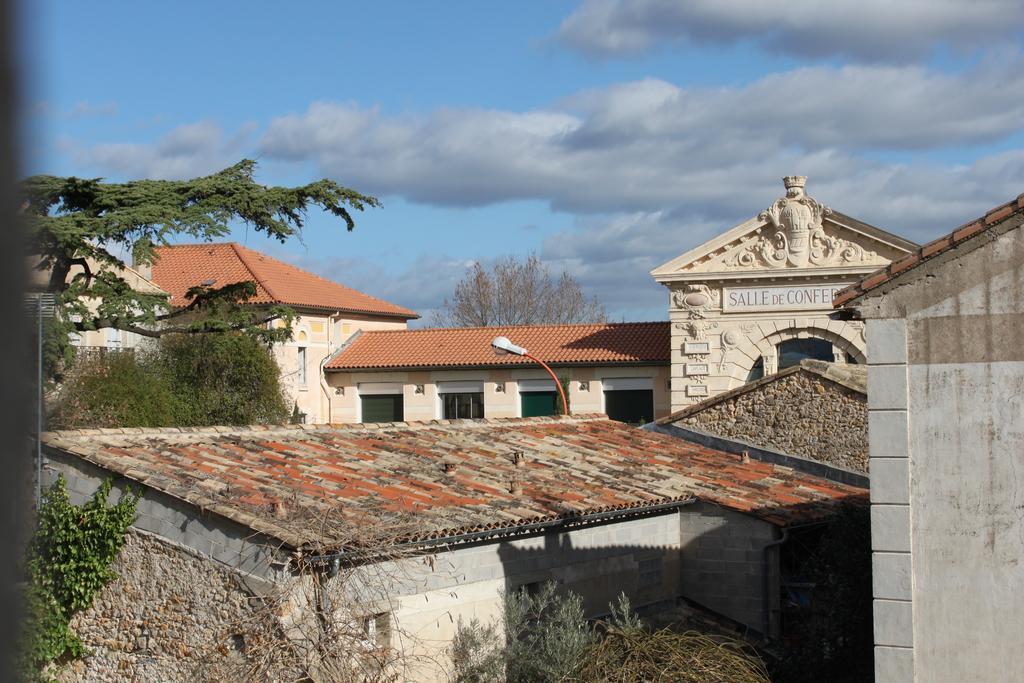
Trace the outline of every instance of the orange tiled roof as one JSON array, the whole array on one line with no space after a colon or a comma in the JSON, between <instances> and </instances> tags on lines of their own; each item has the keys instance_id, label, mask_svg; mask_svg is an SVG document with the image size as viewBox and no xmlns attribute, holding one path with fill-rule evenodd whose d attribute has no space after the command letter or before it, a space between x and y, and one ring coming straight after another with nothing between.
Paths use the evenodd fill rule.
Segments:
<instances>
[{"instance_id":1,"label":"orange tiled roof","mask_svg":"<svg viewBox=\"0 0 1024 683\"><path fill-rule=\"evenodd\" d=\"M331 281L256 251L234 243L210 243L159 247L155 250L158 257L152 268L152 281L171 294L170 303L174 306L185 306L188 302L185 295L189 289L211 279L217 287L238 282L255 281L257 285L257 294L250 302L258 304L281 304L293 306L382 315L407 319L419 317L415 312Z\"/></svg>"},{"instance_id":2,"label":"orange tiled roof","mask_svg":"<svg viewBox=\"0 0 1024 683\"><path fill-rule=\"evenodd\" d=\"M917 249L906 256L848 286L837 293L833 300L833 308L839 308L866 293L892 280L900 274L922 263L938 256L966 241L980 234L993 225L1000 223L1017 214L1024 213L1024 194L1020 194L1017 198L990 210L983 216L964 224L952 232Z\"/></svg>"},{"instance_id":3,"label":"orange tiled roof","mask_svg":"<svg viewBox=\"0 0 1024 683\"><path fill-rule=\"evenodd\" d=\"M512 529L526 524L564 519L597 512L637 510L695 498L752 515L780 527L825 518L840 501L864 501L868 491L783 467L730 454L594 416L447 421L384 425L95 430L53 432L43 435L47 452L61 451L269 535L297 548L313 541L308 515L333 511L357 525L413 516L416 533L401 540L444 538L477 531ZM525 453L526 461L517 467L511 456L516 450Z\"/></svg>"},{"instance_id":4,"label":"orange tiled roof","mask_svg":"<svg viewBox=\"0 0 1024 683\"><path fill-rule=\"evenodd\" d=\"M666 364L670 362L670 322L640 322L636 323L611 323L430 329L363 332L344 348L324 367L328 370L446 367L488 367L533 364L528 358L511 355L497 356L489 344L496 336L504 336L547 363L563 365L585 364Z\"/></svg>"}]
</instances>

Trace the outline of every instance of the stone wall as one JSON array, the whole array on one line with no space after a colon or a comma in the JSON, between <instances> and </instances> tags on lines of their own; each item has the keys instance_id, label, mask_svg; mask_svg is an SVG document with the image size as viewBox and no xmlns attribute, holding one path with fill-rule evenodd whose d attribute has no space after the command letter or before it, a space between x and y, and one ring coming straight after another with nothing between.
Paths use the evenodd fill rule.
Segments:
<instances>
[{"instance_id":1,"label":"stone wall","mask_svg":"<svg viewBox=\"0 0 1024 683\"><path fill-rule=\"evenodd\" d=\"M741 392L677 421L679 425L692 427L724 437L740 439L756 445L816 460L840 467L863 472L868 471L867 400L864 394L806 371L799 371L765 383L749 391Z\"/></svg>"},{"instance_id":2,"label":"stone wall","mask_svg":"<svg viewBox=\"0 0 1024 683\"><path fill-rule=\"evenodd\" d=\"M154 535L132 529L112 568L119 576L102 590L90 608L75 615L70 627L82 640L90 654L69 664L61 673L59 680L66 683L82 681L135 681L190 682L202 680L229 680L222 674L243 660L244 640L239 626L251 620L259 603L237 573L185 547L165 541Z\"/></svg>"}]
</instances>

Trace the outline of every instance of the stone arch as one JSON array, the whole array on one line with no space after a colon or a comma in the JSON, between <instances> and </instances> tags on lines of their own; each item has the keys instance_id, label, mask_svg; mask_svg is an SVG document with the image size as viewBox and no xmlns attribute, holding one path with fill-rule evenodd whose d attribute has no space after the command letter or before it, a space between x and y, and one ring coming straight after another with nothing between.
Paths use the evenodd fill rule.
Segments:
<instances>
[{"instance_id":1,"label":"stone arch","mask_svg":"<svg viewBox=\"0 0 1024 683\"><path fill-rule=\"evenodd\" d=\"M848 353L859 363L866 363L866 345L862 335L863 323L855 323L825 319L805 319L794 321L792 325L781 326L774 322L749 323L750 329L734 328L722 331L722 370L729 379L729 390L745 383L750 371L758 359L775 354L776 347L781 343L791 339L816 338L828 341L844 353ZM735 343L730 344L727 335L733 333Z\"/></svg>"}]
</instances>

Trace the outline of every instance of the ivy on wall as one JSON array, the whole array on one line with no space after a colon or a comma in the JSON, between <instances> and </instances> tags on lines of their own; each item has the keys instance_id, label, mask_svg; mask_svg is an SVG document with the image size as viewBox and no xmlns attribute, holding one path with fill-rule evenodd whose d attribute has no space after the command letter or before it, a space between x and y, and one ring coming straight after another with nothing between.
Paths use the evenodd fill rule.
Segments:
<instances>
[{"instance_id":1,"label":"ivy on wall","mask_svg":"<svg viewBox=\"0 0 1024 683\"><path fill-rule=\"evenodd\" d=\"M50 665L85 654L85 647L69 627L70 619L76 612L88 608L101 588L116 577L110 566L124 544L126 532L135 519L138 496L129 491L122 494L115 505L107 505L112 482L106 480L83 506L71 505L62 475L45 493L38 512L37 527L27 552L26 565L28 583L25 594L25 620L21 636L20 667L24 681L49 681Z\"/></svg>"}]
</instances>

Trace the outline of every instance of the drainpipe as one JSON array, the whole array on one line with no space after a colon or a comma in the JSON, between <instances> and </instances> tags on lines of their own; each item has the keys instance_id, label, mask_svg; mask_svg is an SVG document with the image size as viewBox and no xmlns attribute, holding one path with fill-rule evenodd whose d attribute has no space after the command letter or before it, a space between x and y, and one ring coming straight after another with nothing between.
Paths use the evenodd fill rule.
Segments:
<instances>
[{"instance_id":1,"label":"drainpipe","mask_svg":"<svg viewBox=\"0 0 1024 683\"><path fill-rule=\"evenodd\" d=\"M764 627L763 633L768 640L772 638L771 628L772 614L772 605L770 599L771 590L770 579L770 568L769 551L773 548L778 547L785 543L789 537L789 528L783 528L781 537L774 541L770 542L763 546L763 559ZM781 589L780 591L780 604L781 602Z\"/></svg>"},{"instance_id":2,"label":"drainpipe","mask_svg":"<svg viewBox=\"0 0 1024 683\"><path fill-rule=\"evenodd\" d=\"M324 366L329 359L333 357L333 347L332 349L334 322L342 316L341 311L338 311L328 316L328 347L327 352L319 363L318 378L321 390L327 402L327 419L323 422L330 423L333 415L330 388L326 383L325 378Z\"/></svg>"}]
</instances>

